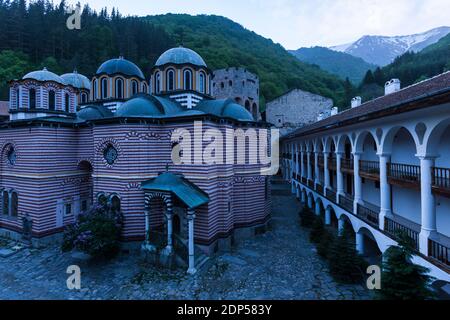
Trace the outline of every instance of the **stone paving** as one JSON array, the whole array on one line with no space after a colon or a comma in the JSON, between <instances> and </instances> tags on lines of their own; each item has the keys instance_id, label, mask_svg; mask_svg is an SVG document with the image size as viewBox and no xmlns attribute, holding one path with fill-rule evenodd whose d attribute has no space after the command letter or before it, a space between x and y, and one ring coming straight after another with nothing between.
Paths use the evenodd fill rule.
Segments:
<instances>
[{"instance_id":1,"label":"stone paving","mask_svg":"<svg viewBox=\"0 0 450 320\"><path fill-rule=\"evenodd\" d=\"M122 254L114 260L107 263L80 262L73 259L71 253L61 253L57 247L41 249L23 249L14 255L0 259L0 299L227 299L371 299L371 293L361 285L338 285L328 274L326 264L318 257L313 246L308 242L308 234L300 227L298 218L299 202L292 196L286 196L275 192L273 199L273 219L272 230L266 233L245 241L234 247L232 251L213 258L207 269L193 276L186 275L184 270L170 271L156 268L142 261L139 255L131 254ZM66 272L67 266L78 263L82 269L81 290L68 290L66 284L67 276Z\"/></svg>"}]
</instances>

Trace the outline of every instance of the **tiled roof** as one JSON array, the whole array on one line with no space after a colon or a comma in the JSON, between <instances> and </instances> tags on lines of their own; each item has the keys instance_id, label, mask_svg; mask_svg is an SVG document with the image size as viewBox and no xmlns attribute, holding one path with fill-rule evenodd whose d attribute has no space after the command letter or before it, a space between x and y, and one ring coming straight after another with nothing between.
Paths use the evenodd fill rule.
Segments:
<instances>
[{"instance_id":1,"label":"tiled roof","mask_svg":"<svg viewBox=\"0 0 450 320\"><path fill-rule=\"evenodd\" d=\"M416 84L412 85L392 94L386 95L364 103L360 106L343 111L338 114L296 130L282 138L291 138L308 134L313 131L330 129L344 125L353 120L360 120L362 116L366 119L373 115L415 100L419 100L444 91L450 91L450 71Z\"/></svg>"},{"instance_id":2,"label":"tiled roof","mask_svg":"<svg viewBox=\"0 0 450 320\"><path fill-rule=\"evenodd\" d=\"M9 101L0 101L0 116L9 116L9 111L8 113L9 107Z\"/></svg>"}]
</instances>

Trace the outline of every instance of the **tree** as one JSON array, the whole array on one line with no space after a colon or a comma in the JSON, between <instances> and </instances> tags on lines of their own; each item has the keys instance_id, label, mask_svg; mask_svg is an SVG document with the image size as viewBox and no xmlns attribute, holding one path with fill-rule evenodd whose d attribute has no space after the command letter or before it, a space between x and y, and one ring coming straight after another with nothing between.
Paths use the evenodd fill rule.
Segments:
<instances>
[{"instance_id":1,"label":"tree","mask_svg":"<svg viewBox=\"0 0 450 320\"><path fill-rule=\"evenodd\" d=\"M313 221L312 228L310 234L310 241L317 244L320 243L322 237L325 231L324 223L321 217L315 216L314 223Z\"/></svg>"},{"instance_id":2,"label":"tree","mask_svg":"<svg viewBox=\"0 0 450 320\"><path fill-rule=\"evenodd\" d=\"M384 300L425 300L434 298L434 292L429 288L433 278L428 275L429 270L427 268L417 265L412 262L412 258L414 250L412 240L405 233L401 233L397 236L398 240L398 246L391 246L385 253L385 260L383 264L381 283L381 289L377 293L377 298Z\"/></svg>"},{"instance_id":3,"label":"tree","mask_svg":"<svg viewBox=\"0 0 450 320\"><path fill-rule=\"evenodd\" d=\"M303 227L310 228L314 223L316 217L315 216L313 212L309 208L305 206L299 214L301 219L301 224Z\"/></svg>"},{"instance_id":4,"label":"tree","mask_svg":"<svg viewBox=\"0 0 450 320\"><path fill-rule=\"evenodd\" d=\"M375 82L374 76L372 71L370 70L368 70L364 78L362 83L365 84L371 84Z\"/></svg>"}]
</instances>

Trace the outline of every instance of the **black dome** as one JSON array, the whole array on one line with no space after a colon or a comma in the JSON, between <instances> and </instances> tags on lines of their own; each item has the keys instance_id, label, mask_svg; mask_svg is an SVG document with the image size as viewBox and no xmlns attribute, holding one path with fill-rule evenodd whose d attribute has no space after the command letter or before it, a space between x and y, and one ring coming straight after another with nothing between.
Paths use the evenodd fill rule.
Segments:
<instances>
[{"instance_id":1,"label":"black dome","mask_svg":"<svg viewBox=\"0 0 450 320\"><path fill-rule=\"evenodd\" d=\"M106 74L110 75L117 74L121 74L129 76L135 76L141 79L145 79L144 75L140 68L132 62L121 57L117 59L112 59L105 62L99 67L96 74Z\"/></svg>"}]
</instances>

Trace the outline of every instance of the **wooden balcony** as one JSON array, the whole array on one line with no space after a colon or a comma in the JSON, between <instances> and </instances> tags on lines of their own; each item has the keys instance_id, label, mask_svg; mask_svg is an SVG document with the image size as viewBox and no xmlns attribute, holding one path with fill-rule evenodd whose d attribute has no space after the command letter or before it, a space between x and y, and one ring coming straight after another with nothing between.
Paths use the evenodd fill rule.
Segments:
<instances>
[{"instance_id":1,"label":"wooden balcony","mask_svg":"<svg viewBox=\"0 0 450 320\"><path fill-rule=\"evenodd\" d=\"M380 168L379 161L374 161L360 160L360 171L359 173L361 177L366 178L370 180L379 181L380 179Z\"/></svg>"},{"instance_id":2,"label":"wooden balcony","mask_svg":"<svg viewBox=\"0 0 450 320\"><path fill-rule=\"evenodd\" d=\"M389 163L387 167L388 175L388 179L389 183L401 186L403 187L407 187L416 189L420 189L420 166L414 165L393 163Z\"/></svg>"},{"instance_id":3,"label":"wooden balcony","mask_svg":"<svg viewBox=\"0 0 450 320\"><path fill-rule=\"evenodd\" d=\"M337 167L337 161L335 157L330 157L328 160L328 169L331 170L332 170L336 171Z\"/></svg>"},{"instance_id":4,"label":"wooden balcony","mask_svg":"<svg viewBox=\"0 0 450 320\"><path fill-rule=\"evenodd\" d=\"M341 171L346 173L353 174L354 168L354 164L353 159L349 159L343 158L341 160Z\"/></svg>"},{"instance_id":5,"label":"wooden balcony","mask_svg":"<svg viewBox=\"0 0 450 320\"><path fill-rule=\"evenodd\" d=\"M339 205L345 209L349 212L353 213L353 197L352 197L349 195L341 195L343 194L339 195Z\"/></svg>"},{"instance_id":6,"label":"wooden balcony","mask_svg":"<svg viewBox=\"0 0 450 320\"><path fill-rule=\"evenodd\" d=\"M419 250L419 235L421 227L417 224L407 219L397 215L394 215L390 217L385 217L384 227L384 231L388 234L395 239L398 232L403 232L407 234L414 242L416 250Z\"/></svg>"},{"instance_id":7,"label":"wooden balcony","mask_svg":"<svg viewBox=\"0 0 450 320\"><path fill-rule=\"evenodd\" d=\"M325 194L326 198L332 201L333 202L337 201L336 200L336 192L334 190L327 188L325 190Z\"/></svg>"},{"instance_id":8,"label":"wooden balcony","mask_svg":"<svg viewBox=\"0 0 450 320\"><path fill-rule=\"evenodd\" d=\"M450 197L450 170L449 168L445 168L433 167L432 170L432 186L433 192L441 195L446 197Z\"/></svg>"},{"instance_id":9,"label":"wooden balcony","mask_svg":"<svg viewBox=\"0 0 450 320\"><path fill-rule=\"evenodd\" d=\"M372 204L365 202L362 204L358 204L357 207L357 216L364 221L376 228L380 227L379 226L379 216L380 208Z\"/></svg>"},{"instance_id":10,"label":"wooden balcony","mask_svg":"<svg viewBox=\"0 0 450 320\"><path fill-rule=\"evenodd\" d=\"M439 240L431 239L428 240L428 256L447 266L450 266L450 240L446 237L440 235L438 236L442 239Z\"/></svg>"}]
</instances>

